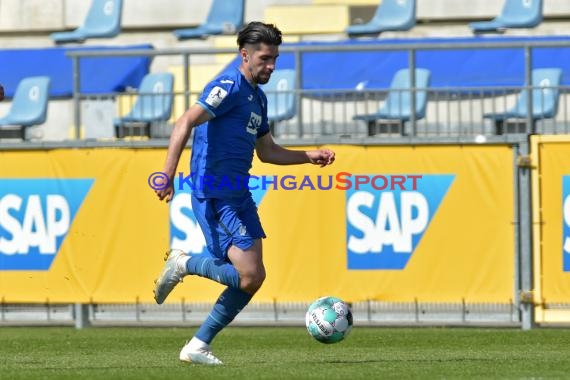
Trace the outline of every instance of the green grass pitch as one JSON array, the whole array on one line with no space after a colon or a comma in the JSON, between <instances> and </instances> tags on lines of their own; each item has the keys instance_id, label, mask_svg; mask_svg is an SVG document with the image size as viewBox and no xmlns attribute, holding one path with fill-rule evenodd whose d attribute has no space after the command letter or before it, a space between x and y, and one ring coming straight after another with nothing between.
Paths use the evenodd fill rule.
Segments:
<instances>
[{"instance_id":1,"label":"green grass pitch","mask_svg":"<svg viewBox=\"0 0 570 380\"><path fill-rule=\"evenodd\" d=\"M213 367L180 364L177 353L195 328L112 327L96 327L80 330L69 327L0 327L0 379L18 380L49 379L99 379L103 380L120 379L313 379L519 379L570 378L570 329L539 329L524 331L516 329L472 328L373 328L356 326L346 340L332 345L324 345L313 340L303 327L229 327L220 334L213 344L214 353L224 362L225 366Z\"/></svg>"}]
</instances>

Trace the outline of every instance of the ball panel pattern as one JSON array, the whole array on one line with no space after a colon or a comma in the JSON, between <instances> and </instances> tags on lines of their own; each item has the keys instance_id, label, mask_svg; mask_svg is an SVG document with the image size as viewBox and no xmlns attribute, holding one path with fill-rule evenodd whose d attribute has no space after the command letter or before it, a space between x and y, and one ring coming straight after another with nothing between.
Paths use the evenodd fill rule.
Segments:
<instances>
[{"instance_id":1,"label":"ball panel pattern","mask_svg":"<svg viewBox=\"0 0 570 380\"><path fill-rule=\"evenodd\" d=\"M308 309L305 318L306 327L309 334L319 342L328 344L339 342L346 338L351 331L353 323L352 314L349 307L345 302L338 298L330 297L322 297L313 302Z\"/></svg>"}]
</instances>

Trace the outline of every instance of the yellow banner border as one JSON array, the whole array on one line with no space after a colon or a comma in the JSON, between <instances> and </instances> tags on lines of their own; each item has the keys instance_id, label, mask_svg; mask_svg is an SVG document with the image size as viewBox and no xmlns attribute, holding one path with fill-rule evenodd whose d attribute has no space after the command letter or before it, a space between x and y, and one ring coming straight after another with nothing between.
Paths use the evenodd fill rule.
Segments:
<instances>
[{"instance_id":1,"label":"yellow banner border","mask_svg":"<svg viewBox=\"0 0 570 380\"><path fill-rule=\"evenodd\" d=\"M535 309L535 322L568 322L570 319L570 310L551 310L544 307L543 297L541 284L542 270L542 248L541 199L541 175L540 146L544 144L553 143L570 143L570 135L532 135L530 138L530 145L532 168L531 182L532 200L532 234L533 242L532 246L533 250L533 281Z\"/></svg>"}]
</instances>

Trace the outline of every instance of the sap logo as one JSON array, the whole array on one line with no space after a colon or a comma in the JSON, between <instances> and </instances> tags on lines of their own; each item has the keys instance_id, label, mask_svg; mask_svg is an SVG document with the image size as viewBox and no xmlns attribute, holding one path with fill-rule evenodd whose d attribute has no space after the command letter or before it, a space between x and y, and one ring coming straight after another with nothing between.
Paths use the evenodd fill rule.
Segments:
<instances>
[{"instance_id":1,"label":"sap logo","mask_svg":"<svg viewBox=\"0 0 570 380\"><path fill-rule=\"evenodd\" d=\"M369 184L357 190L352 189L347 191L346 197L348 269L388 269L399 270L404 269L428 227L440 204L454 179L454 175L424 175L417 179L415 188L397 188L393 190L377 191Z\"/></svg>"},{"instance_id":2,"label":"sap logo","mask_svg":"<svg viewBox=\"0 0 570 380\"><path fill-rule=\"evenodd\" d=\"M194 213L192 209L190 187L184 185L180 191L179 181L176 177L174 187L177 190L173 199L170 203L170 247L173 249L179 249L192 254L200 254L207 253L207 248L205 238L197 221ZM256 189L251 191L255 203L259 206L266 192L266 189ZM250 181L250 186L254 187Z\"/></svg>"},{"instance_id":3,"label":"sap logo","mask_svg":"<svg viewBox=\"0 0 570 380\"><path fill-rule=\"evenodd\" d=\"M563 259L563 272L570 272L570 175L562 177L563 189L563 253L562 251Z\"/></svg>"},{"instance_id":4,"label":"sap logo","mask_svg":"<svg viewBox=\"0 0 570 380\"><path fill-rule=\"evenodd\" d=\"M180 249L191 254L202 254L206 247L206 242L192 210L191 197L190 193L179 191L175 195L170 205L170 217L171 245L171 249Z\"/></svg>"},{"instance_id":5,"label":"sap logo","mask_svg":"<svg viewBox=\"0 0 570 380\"><path fill-rule=\"evenodd\" d=\"M256 135L258 130L261 126L262 116L254 112L250 112L250 118L247 124L246 129L247 132L253 135Z\"/></svg>"},{"instance_id":6,"label":"sap logo","mask_svg":"<svg viewBox=\"0 0 570 380\"><path fill-rule=\"evenodd\" d=\"M52 263L71 226L75 216L90 188L93 183L93 179L0 179L0 270L48 270Z\"/></svg>"}]
</instances>

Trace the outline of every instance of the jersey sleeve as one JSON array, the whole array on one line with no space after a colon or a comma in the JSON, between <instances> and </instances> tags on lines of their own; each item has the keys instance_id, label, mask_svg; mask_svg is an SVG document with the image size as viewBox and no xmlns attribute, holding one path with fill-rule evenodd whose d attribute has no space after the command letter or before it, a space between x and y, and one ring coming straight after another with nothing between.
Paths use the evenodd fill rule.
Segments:
<instances>
[{"instance_id":1,"label":"jersey sleeve","mask_svg":"<svg viewBox=\"0 0 570 380\"><path fill-rule=\"evenodd\" d=\"M214 117L217 117L229 111L235 104L238 93L235 89L237 88L233 79L229 79L228 77L219 77L208 84L197 101L204 109Z\"/></svg>"},{"instance_id":2,"label":"jersey sleeve","mask_svg":"<svg viewBox=\"0 0 570 380\"><path fill-rule=\"evenodd\" d=\"M262 121L259 129L258 129L256 137L260 138L267 134L270 130L269 125L267 107L268 109L267 98L265 94L266 93L261 92L262 104L263 102L262 109Z\"/></svg>"}]
</instances>

